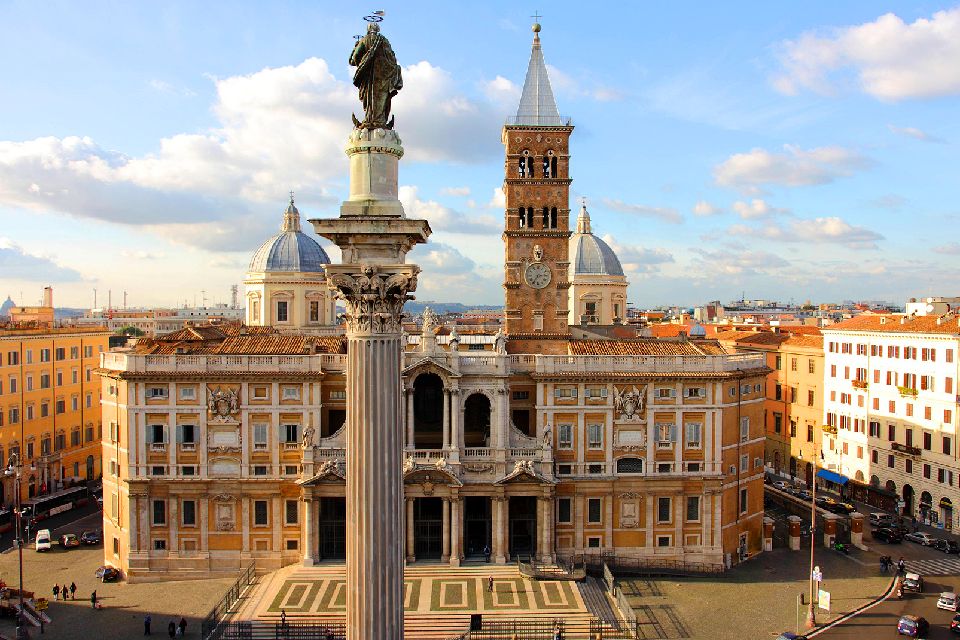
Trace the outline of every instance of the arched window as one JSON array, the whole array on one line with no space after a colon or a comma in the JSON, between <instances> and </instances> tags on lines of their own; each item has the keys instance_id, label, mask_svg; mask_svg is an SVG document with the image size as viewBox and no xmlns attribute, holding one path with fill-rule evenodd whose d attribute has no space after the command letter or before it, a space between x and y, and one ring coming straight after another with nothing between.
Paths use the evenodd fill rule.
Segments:
<instances>
[{"instance_id":1,"label":"arched window","mask_svg":"<svg viewBox=\"0 0 960 640\"><path fill-rule=\"evenodd\" d=\"M644 461L642 458L630 457L625 457L617 460L616 466L617 474L642 474Z\"/></svg>"}]
</instances>

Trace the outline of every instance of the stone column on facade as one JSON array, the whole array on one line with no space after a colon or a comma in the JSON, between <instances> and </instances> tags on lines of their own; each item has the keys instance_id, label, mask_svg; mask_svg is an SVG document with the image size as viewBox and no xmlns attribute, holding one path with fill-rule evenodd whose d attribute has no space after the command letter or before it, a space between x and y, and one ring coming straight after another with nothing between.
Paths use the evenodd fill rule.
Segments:
<instances>
[{"instance_id":1,"label":"stone column on facade","mask_svg":"<svg viewBox=\"0 0 960 640\"><path fill-rule=\"evenodd\" d=\"M450 389L443 389L443 407L442 430L442 449L446 452L450 445Z\"/></svg>"},{"instance_id":2,"label":"stone column on facade","mask_svg":"<svg viewBox=\"0 0 960 640\"><path fill-rule=\"evenodd\" d=\"M347 367L347 395L352 405L347 413L346 544L347 636L349 640L399 640L403 639L404 595L404 491L402 468L405 433L401 394L402 336L401 311L417 285L418 266L405 263L406 254L414 245L425 242L431 231L427 221L406 218L397 196L398 162L404 152L395 129L358 129L351 133L346 150L350 160L350 197L342 204L339 219L311 220L317 234L329 239L341 249L343 264L326 266L328 286L335 291L346 307Z\"/></svg>"},{"instance_id":3,"label":"stone column on facade","mask_svg":"<svg viewBox=\"0 0 960 640\"><path fill-rule=\"evenodd\" d=\"M303 524L303 566L312 566L314 563L314 539L313 504L314 500L312 495L305 495L303 501L304 507L303 511L304 515Z\"/></svg>"},{"instance_id":4,"label":"stone column on facade","mask_svg":"<svg viewBox=\"0 0 960 640\"><path fill-rule=\"evenodd\" d=\"M505 536L503 531L507 526L506 518L504 512L507 498L504 496L494 496L491 498L493 507L492 530L492 548L493 562L501 564L506 563L506 550L504 547L504 542Z\"/></svg>"},{"instance_id":5,"label":"stone column on facade","mask_svg":"<svg viewBox=\"0 0 960 640\"><path fill-rule=\"evenodd\" d=\"M444 497L442 500L442 526L441 543L442 549L441 558L441 562L449 562L450 557L451 537L451 524L450 520L451 510L450 498Z\"/></svg>"},{"instance_id":6,"label":"stone column on facade","mask_svg":"<svg viewBox=\"0 0 960 640\"><path fill-rule=\"evenodd\" d=\"M455 567L460 566L462 555L462 535L461 524L463 519L461 498L457 497L451 498L450 519L451 528L450 545L450 565Z\"/></svg>"},{"instance_id":7,"label":"stone column on facade","mask_svg":"<svg viewBox=\"0 0 960 640\"><path fill-rule=\"evenodd\" d=\"M406 430L407 434L406 447L409 449L415 449L414 428L414 390L411 388L406 390Z\"/></svg>"},{"instance_id":8,"label":"stone column on facade","mask_svg":"<svg viewBox=\"0 0 960 640\"><path fill-rule=\"evenodd\" d=\"M405 521L406 558L408 562L415 562L415 547L414 524L414 498L406 497L406 523Z\"/></svg>"}]
</instances>

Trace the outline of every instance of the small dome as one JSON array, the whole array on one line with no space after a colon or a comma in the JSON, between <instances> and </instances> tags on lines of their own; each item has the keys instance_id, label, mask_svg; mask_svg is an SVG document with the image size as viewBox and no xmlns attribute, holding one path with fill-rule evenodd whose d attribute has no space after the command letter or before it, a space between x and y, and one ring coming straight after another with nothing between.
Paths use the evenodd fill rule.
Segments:
<instances>
[{"instance_id":1,"label":"small dome","mask_svg":"<svg viewBox=\"0 0 960 640\"><path fill-rule=\"evenodd\" d=\"M300 216L291 196L290 204L284 213L284 221L279 234L273 236L264 242L255 253L249 265L249 272L303 272L316 273L323 272L324 266L330 263L330 259L317 241L301 231Z\"/></svg>"},{"instance_id":2,"label":"small dome","mask_svg":"<svg viewBox=\"0 0 960 640\"><path fill-rule=\"evenodd\" d=\"M570 251L569 256L574 276L581 275L601 275L624 276L622 266L614 251L601 239L591 233L590 220L589 215L584 204L578 218L577 232L570 239Z\"/></svg>"}]
</instances>

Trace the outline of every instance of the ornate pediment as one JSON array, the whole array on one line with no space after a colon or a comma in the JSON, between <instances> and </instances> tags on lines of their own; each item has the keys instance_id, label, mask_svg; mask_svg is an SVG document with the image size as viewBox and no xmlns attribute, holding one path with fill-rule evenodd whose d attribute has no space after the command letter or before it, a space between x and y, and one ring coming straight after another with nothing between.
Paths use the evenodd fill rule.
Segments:
<instances>
[{"instance_id":1,"label":"ornate pediment","mask_svg":"<svg viewBox=\"0 0 960 640\"><path fill-rule=\"evenodd\" d=\"M521 460L516 462L514 469L503 478L494 483L496 485L517 484L526 483L547 484L551 485L555 483L541 475L536 468L536 463L532 460Z\"/></svg>"}]
</instances>

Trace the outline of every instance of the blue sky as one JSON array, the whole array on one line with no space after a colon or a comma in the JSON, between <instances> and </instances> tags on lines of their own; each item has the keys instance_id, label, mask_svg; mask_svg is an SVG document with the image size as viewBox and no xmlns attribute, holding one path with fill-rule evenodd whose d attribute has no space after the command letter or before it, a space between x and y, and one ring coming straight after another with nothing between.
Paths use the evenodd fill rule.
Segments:
<instances>
[{"instance_id":1,"label":"blue sky","mask_svg":"<svg viewBox=\"0 0 960 640\"><path fill-rule=\"evenodd\" d=\"M954 233L960 214L957 143L960 137L960 6L954 4L861 2L643 4L635 9L557 1L542 11L542 42L560 112L573 118L571 208L586 196L595 231L619 253L631 283L629 301L640 307L746 297L803 300L885 299L899 302L910 296L957 294L960 248ZM354 3L144 3L0 2L0 294L30 304L52 283L59 305L91 306L94 288L135 305L167 305L228 300L230 284L240 283L251 254L280 224L288 190L294 189L303 218L335 216L346 191L346 157L341 152L357 102L346 57L364 24ZM417 297L489 304L502 302L501 124L515 110L530 53L532 7L503 2L383 2L384 28L404 68L405 87L393 105L406 153L401 165L401 196L409 215L428 217L435 231L430 243L411 254L425 269Z\"/></svg>"}]
</instances>

